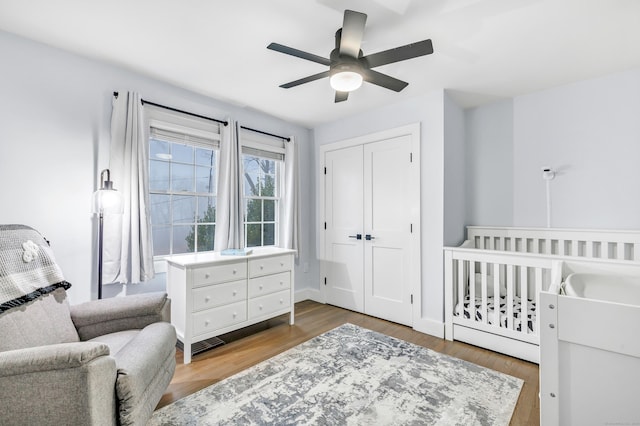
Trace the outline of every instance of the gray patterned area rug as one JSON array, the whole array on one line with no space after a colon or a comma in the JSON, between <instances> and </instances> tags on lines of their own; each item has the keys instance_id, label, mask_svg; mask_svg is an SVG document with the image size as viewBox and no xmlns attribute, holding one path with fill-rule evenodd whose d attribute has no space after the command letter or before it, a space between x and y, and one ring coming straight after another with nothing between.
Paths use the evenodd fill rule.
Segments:
<instances>
[{"instance_id":1,"label":"gray patterned area rug","mask_svg":"<svg viewBox=\"0 0 640 426\"><path fill-rule=\"evenodd\" d=\"M148 425L450 425L508 425L523 384L522 380L388 336L350 324L345 324L231 377L177 401L155 412Z\"/></svg>"}]
</instances>

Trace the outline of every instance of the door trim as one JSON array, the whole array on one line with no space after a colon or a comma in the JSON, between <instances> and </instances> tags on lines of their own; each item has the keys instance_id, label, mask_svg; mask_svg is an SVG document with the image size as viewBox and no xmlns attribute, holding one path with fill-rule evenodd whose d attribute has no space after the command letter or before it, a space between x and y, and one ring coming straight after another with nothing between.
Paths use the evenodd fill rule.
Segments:
<instances>
[{"instance_id":1,"label":"door trim","mask_svg":"<svg viewBox=\"0 0 640 426\"><path fill-rule=\"evenodd\" d=\"M413 236L411 243L410 273L412 286L413 302L413 320L414 328L422 317L422 309L421 302L422 298L421 279L421 248L420 241L421 237L420 208L421 159L420 150L421 143L420 138L420 122L411 124L322 145L319 148L318 171L317 178L318 196L317 200L318 210L318 221L316 229L316 235L318 243L317 249L320 266L320 299L325 304L327 299L324 279L326 275L325 266L325 235L324 231L325 213L325 153L345 148L408 135L411 139L411 149L414 162L417 162L418 167L412 168L412 178L417 183L415 191L415 202L410 215L413 226Z\"/></svg>"}]
</instances>

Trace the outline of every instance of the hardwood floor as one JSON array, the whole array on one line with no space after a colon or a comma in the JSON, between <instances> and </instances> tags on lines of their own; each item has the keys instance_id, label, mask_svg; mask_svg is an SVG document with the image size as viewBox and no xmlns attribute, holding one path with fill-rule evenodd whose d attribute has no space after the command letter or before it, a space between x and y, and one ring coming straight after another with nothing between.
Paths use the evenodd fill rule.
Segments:
<instances>
[{"instance_id":1,"label":"hardwood floor","mask_svg":"<svg viewBox=\"0 0 640 426\"><path fill-rule=\"evenodd\" d=\"M451 342L415 331L408 327L339 308L310 301L304 301L296 304L295 326L288 326L288 314L220 337L228 344L193 356L191 364L184 365L180 350L176 354L177 367L172 381L157 408L159 408L241 371L312 338L347 322L392 336L455 357L520 378L525 382L510 425L539 425L539 390L538 365L517 359L459 342Z\"/></svg>"}]
</instances>

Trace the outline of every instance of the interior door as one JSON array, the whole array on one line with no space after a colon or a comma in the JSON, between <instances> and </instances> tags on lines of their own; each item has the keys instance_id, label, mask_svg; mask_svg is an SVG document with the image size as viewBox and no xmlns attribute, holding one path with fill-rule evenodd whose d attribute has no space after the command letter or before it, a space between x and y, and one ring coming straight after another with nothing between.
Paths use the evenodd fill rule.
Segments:
<instances>
[{"instance_id":1,"label":"interior door","mask_svg":"<svg viewBox=\"0 0 640 426\"><path fill-rule=\"evenodd\" d=\"M411 256L411 237L413 225L411 221L411 200L413 187L411 167L417 167L412 163L411 144L411 136L403 136L364 145L364 251L364 313L406 325L412 325L412 300L410 264Z\"/></svg>"},{"instance_id":2,"label":"interior door","mask_svg":"<svg viewBox=\"0 0 640 426\"><path fill-rule=\"evenodd\" d=\"M363 147L360 145L327 152L325 156L325 257L326 295L327 303L359 312L364 312L364 257L362 233L363 229Z\"/></svg>"}]
</instances>

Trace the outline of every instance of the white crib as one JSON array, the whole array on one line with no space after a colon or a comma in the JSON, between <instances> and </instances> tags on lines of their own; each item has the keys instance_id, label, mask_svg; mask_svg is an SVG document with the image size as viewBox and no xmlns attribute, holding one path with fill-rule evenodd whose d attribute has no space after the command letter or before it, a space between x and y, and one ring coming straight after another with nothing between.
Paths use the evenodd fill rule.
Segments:
<instances>
[{"instance_id":1,"label":"white crib","mask_svg":"<svg viewBox=\"0 0 640 426\"><path fill-rule=\"evenodd\" d=\"M559 260L579 257L583 259L611 259L640 262L640 231L590 230L543 228L521 228L468 226L467 239L460 247L445 247L445 339L462 341L533 362L539 363L539 329L537 320L540 292L548 289Z\"/></svg>"}]
</instances>

